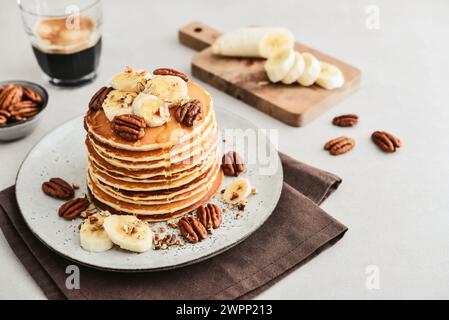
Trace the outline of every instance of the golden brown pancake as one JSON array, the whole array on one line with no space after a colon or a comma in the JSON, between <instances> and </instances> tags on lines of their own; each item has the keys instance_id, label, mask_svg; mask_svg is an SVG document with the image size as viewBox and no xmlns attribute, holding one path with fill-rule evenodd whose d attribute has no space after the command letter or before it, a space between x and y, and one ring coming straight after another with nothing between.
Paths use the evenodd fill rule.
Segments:
<instances>
[{"instance_id":1,"label":"golden brown pancake","mask_svg":"<svg viewBox=\"0 0 449 320\"><path fill-rule=\"evenodd\" d=\"M113 132L109 121L102 110L88 112L85 117L84 124L87 132L86 145L88 152L88 168L87 179L89 192L94 202L99 208L108 210L114 213L138 215L149 221L159 221L177 217L190 212L209 200L219 188L223 178L218 151L219 132L210 96L199 84L188 82L189 98L202 101L203 111L203 120L195 127L187 127L177 122L174 116L175 108L170 109L172 117L164 126L145 128L145 135L140 141L132 142L122 139Z\"/></svg>"}]
</instances>

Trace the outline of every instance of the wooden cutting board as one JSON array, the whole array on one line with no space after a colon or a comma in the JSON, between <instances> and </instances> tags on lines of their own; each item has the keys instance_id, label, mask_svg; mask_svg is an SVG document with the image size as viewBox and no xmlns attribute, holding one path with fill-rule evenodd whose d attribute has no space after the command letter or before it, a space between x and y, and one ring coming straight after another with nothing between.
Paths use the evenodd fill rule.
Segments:
<instances>
[{"instance_id":1,"label":"wooden cutting board","mask_svg":"<svg viewBox=\"0 0 449 320\"><path fill-rule=\"evenodd\" d=\"M179 41L183 44L200 52L192 59L191 71L194 76L207 83L292 126L303 126L335 105L359 88L361 80L361 71L353 66L299 43L294 46L301 52L310 52L320 60L339 66L345 77L345 83L343 87L335 90L326 90L318 86L304 87L297 84L287 85L269 83L263 65L265 60L250 58L232 58L213 55L210 46L221 33L206 25L196 21L185 26L179 30Z\"/></svg>"}]
</instances>

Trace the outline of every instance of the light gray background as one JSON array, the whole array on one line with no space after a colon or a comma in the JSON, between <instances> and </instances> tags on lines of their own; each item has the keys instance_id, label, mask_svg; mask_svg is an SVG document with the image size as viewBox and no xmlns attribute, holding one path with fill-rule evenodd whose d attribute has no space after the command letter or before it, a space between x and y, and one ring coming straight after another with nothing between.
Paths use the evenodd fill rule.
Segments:
<instances>
[{"instance_id":1,"label":"light gray background","mask_svg":"<svg viewBox=\"0 0 449 320\"><path fill-rule=\"evenodd\" d=\"M449 72L449 3L445 1L381 1L377 0L353 1L267 1L192 0L188 1L104 1L104 47L99 76L94 83L76 90L61 90L50 87L43 81L22 27L16 1L8 0L0 3L0 80L21 79L45 84L51 96L46 119L32 135L18 142L0 145L1 172L0 189L12 185L19 165L32 146L47 133L65 121L85 112L90 96L116 72L126 65L142 68L170 66L186 71L195 52L178 44L177 29L196 19L224 31L248 25L284 26L290 28L300 41L359 67L363 72L362 89L305 128L292 128L207 85L217 108L231 110L251 120L260 127L279 129L279 149L302 161L338 174L343 178L343 185L322 206L327 212L347 225L350 229L342 240L259 296L264 299L317 298L449 298L449 110L448 106ZM0 298L46 298L17 259L2 235L0 239ZM389 130L404 140L404 146L395 154L383 154L369 140L373 130ZM333 158L322 149L323 142L344 133L358 140L356 148L348 154ZM333 127L330 123L333 116L353 111L362 118L358 127L349 129ZM378 6L380 15L379 30L366 28L367 8L371 5ZM368 290L366 268L371 265L377 266L380 272L380 288Z\"/></svg>"}]
</instances>

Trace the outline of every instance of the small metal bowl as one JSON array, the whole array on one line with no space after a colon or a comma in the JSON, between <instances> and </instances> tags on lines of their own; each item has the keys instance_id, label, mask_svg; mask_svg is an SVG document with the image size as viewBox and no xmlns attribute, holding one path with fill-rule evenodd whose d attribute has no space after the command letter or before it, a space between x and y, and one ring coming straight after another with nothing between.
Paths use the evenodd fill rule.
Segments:
<instances>
[{"instance_id":1,"label":"small metal bowl","mask_svg":"<svg viewBox=\"0 0 449 320\"><path fill-rule=\"evenodd\" d=\"M0 86L5 86L11 84L13 84L32 89L42 97L42 103L39 112L34 116L25 120L17 122L7 124L0 127L0 141L10 141L19 139L24 137L30 134L37 126L41 119L43 112L47 105L48 101L48 94L46 90L41 86L35 83L26 81L1 81Z\"/></svg>"}]
</instances>

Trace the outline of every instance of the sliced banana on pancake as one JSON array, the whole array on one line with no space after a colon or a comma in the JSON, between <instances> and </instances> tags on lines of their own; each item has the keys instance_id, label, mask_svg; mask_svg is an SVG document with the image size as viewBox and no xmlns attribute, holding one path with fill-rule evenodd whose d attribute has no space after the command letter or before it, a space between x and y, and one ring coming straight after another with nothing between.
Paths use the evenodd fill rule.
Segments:
<instances>
[{"instance_id":1,"label":"sliced banana on pancake","mask_svg":"<svg viewBox=\"0 0 449 320\"><path fill-rule=\"evenodd\" d=\"M135 216L131 215L111 215L104 220L104 229L113 243L117 244L120 248L134 252L138 252L139 253L144 252L152 248L152 239L153 237L152 232L148 224L139 219Z\"/></svg>"},{"instance_id":2,"label":"sliced banana on pancake","mask_svg":"<svg viewBox=\"0 0 449 320\"><path fill-rule=\"evenodd\" d=\"M83 249L87 251L94 252L101 252L106 251L113 247L113 243L104 229L103 224L106 217L110 216L109 212L103 210L102 212L94 214L85 219L81 225L80 230L80 244Z\"/></svg>"},{"instance_id":3,"label":"sliced banana on pancake","mask_svg":"<svg viewBox=\"0 0 449 320\"><path fill-rule=\"evenodd\" d=\"M251 185L248 179L244 178L238 178L228 185L226 186L222 195L223 200L228 203L233 204L241 203L243 201L250 195L251 191Z\"/></svg>"},{"instance_id":4,"label":"sliced banana on pancake","mask_svg":"<svg viewBox=\"0 0 449 320\"><path fill-rule=\"evenodd\" d=\"M159 98L157 96L142 92L135 98L132 105L133 109L133 113L144 118L146 124L150 127L155 127L160 126L164 124L170 120L170 113L167 104Z\"/></svg>"},{"instance_id":5,"label":"sliced banana on pancake","mask_svg":"<svg viewBox=\"0 0 449 320\"><path fill-rule=\"evenodd\" d=\"M137 95L136 93L117 90L112 90L107 96L102 105L105 114L109 121L112 121L115 116L126 114L131 114L133 110L132 106L133 102Z\"/></svg>"},{"instance_id":6,"label":"sliced banana on pancake","mask_svg":"<svg viewBox=\"0 0 449 320\"><path fill-rule=\"evenodd\" d=\"M129 67L126 67L124 72L117 74L111 79L110 83L113 88L117 90L134 92L138 93L144 90L148 80L150 76L146 70L136 71Z\"/></svg>"},{"instance_id":7,"label":"sliced banana on pancake","mask_svg":"<svg viewBox=\"0 0 449 320\"><path fill-rule=\"evenodd\" d=\"M188 89L187 83L179 77L175 76L170 76L156 75L151 78L145 90L145 92L156 96L169 105L169 107L177 106L186 102L189 100Z\"/></svg>"}]
</instances>

